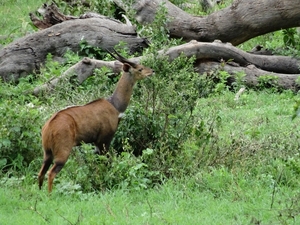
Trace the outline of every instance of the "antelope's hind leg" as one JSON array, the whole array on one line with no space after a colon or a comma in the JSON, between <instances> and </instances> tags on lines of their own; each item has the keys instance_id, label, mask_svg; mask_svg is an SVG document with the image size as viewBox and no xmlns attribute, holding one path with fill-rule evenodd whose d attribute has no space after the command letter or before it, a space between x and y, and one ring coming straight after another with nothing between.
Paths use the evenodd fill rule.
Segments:
<instances>
[{"instance_id":1,"label":"antelope's hind leg","mask_svg":"<svg viewBox=\"0 0 300 225\"><path fill-rule=\"evenodd\" d=\"M53 184L53 181L55 177L61 170L64 166L67 161L69 156L72 149L73 148L69 146L62 149L60 149L59 154L55 154L54 160L54 164L48 173L48 189L49 193L51 193Z\"/></svg>"},{"instance_id":2,"label":"antelope's hind leg","mask_svg":"<svg viewBox=\"0 0 300 225\"><path fill-rule=\"evenodd\" d=\"M53 159L52 151L50 150L46 150L48 151L44 151L44 158L42 166L39 172L38 177L39 189L41 189L41 187L42 187L45 175L49 168L52 163Z\"/></svg>"},{"instance_id":3,"label":"antelope's hind leg","mask_svg":"<svg viewBox=\"0 0 300 225\"><path fill-rule=\"evenodd\" d=\"M53 181L55 177L61 170L65 164L65 162L55 162L53 166L49 172L48 175L48 192L50 193L52 192L53 182Z\"/></svg>"}]
</instances>

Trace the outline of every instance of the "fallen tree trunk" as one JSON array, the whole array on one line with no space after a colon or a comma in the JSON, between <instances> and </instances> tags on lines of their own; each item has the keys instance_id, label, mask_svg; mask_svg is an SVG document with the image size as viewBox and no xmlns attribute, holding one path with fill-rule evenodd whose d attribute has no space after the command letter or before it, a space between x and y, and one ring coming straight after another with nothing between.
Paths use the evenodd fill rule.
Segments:
<instances>
[{"instance_id":1,"label":"fallen tree trunk","mask_svg":"<svg viewBox=\"0 0 300 225\"><path fill-rule=\"evenodd\" d=\"M254 37L278 30L288 28L300 26L300 13L299 0L291 0L287 1L279 0L237 0L233 1L232 5L219 11L213 13L207 16L202 17L190 15L166 0L138 0L132 1L131 5L128 5L128 1L122 0L114 0L115 3L125 11L130 11L133 9L136 13L136 18L139 23L145 24L152 23L160 6L166 7L168 20L167 27L171 37L178 38L182 38L187 41L194 40L207 42L211 42L217 39L223 42L229 42L235 45L242 43Z\"/></svg>"},{"instance_id":2,"label":"fallen tree trunk","mask_svg":"<svg viewBox=\"0 0 300 225\"><path fill-rule=\"evenodd\" d=\"M16 81L21 77L39 70L41 65L45 62L46 58L49 53L53 55L55 60L60 60L69 49L76 52L80 49L80 43L82 40L86 41L89 45L103 49L107 48L111 48L120 43L121 41L127 43L127 47L132 53L148 46L148 42L146 39L138 37L134 27L106 18L88 18L86 19L80 19L68 20L24 37L19 39L0 50L0 76L3 81Z\"/></svg>"},{"instance_id":3,"label":"fallen tree trunk","mask_svg":"<svg viewBox=\"0 0 300 225\"><path fill-rule=\"evenodd\" d=\"M43 92L53 91L60 81L72 78L74 78L77 80L78 84L80 84L85 81L84 80L93 75L93 73L95 69L99 69L102 67L106 67L111 69L116 74L121 72L122 70L122 65L121 63L117 61L113 62L107 62L105 61L88 58L86 57L71 67L60 76L52 79L50 80L46 83L34 89L32 94L36 95L37 96Z\"/></svg>"},{"instance_id":4,"label":"fallen tree trunk","mask_svg":"<svg viewBox=\"0 0 300 225\"><path fill-rule=\"evenodd\" d=\"M200 74L204 74L205 73L210 74L217 71L225 71L231 75L227 81L227 85L231 86L236 80L236 77L238 73L246 74L243 78L243 82L249 87L257 87L262 81L261 85L265 87L275 87L281 89L288 89L296 92L299 90L300 86L297 82L298 77L299 78L300 74L293 74L273 73L267 72L269 71L262 70L253 65L249 65L245 67L240 66L235 64L228 63L210 62L206 62L200 61L195 66L196 71ZM261 79L262 77L266 77L266 79Z\"/></svg>"},{"instance_id":5,"label":"fallen tree trunk","mask_svg":"<svg viewBox=\"0 0 300 225\"><path fill-rule=\"evenodd\" d=\"M285 56L273 56L257 55L245 52L229 44L222 43L218 41L211 43L192 41L191 42L171 48L166 51L160 51L157 53L161 56L168 56L171 62L182 54L188 57L196 57L195 69L201 75L206 72L207 73L218 70L223 70L228 72L233 80L237 72L241 72L245 73L245 84L247 85L254 86L258 84L259 77L267 75L269 76L276 77L277 83L278 86L284 89L298 90L299 88L296 81L300 75L300 60ZM115 73L119 73L122 67L117 61L107 62L100 60L89 59L85 58L66 71L63 75L35 89L32 94L38 95L45 90L53 90L60 80L71 75L73 79L74 75L80 84L87 78L93 74L93 70L105 66L114 70ZM129 59L137 63L146 56ZM282 64L286 65L283 68Z\"/></svg>"},{"instance_id":6,"label":"fallen tree trunk","mask_svg":"<svg viewBox=\"0 0 300 225\"><path fill-rule=\"evenodd\" d=\"M229 43L223 43L219 41L215 41L212 43L192 41L191 42L178 46L173 47L169 49L166 53L171 59L176 59L179 55L183 53L187 56L191 56L195 55L196 59L210 59L214 61L218 61L221 59L227 61L232 60L242 66L246 66L252 64L266 71L272 72L293 74L300 73L300 63L299 59L294 58L286 56L266 55L261 55L251 54L241 50L233 46Z\"/></svg>"}]
</instances>

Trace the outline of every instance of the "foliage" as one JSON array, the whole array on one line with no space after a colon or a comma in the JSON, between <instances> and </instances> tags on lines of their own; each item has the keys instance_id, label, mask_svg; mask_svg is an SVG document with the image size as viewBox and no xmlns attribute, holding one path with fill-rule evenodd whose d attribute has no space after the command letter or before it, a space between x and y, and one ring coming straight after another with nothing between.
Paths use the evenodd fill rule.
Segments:
<instances>
[{"instance_id":1,"label":"foliage","mask_svg":"<svg viewBox=\"0 0 300 225\"><path fill-rule=\"evenodd\" d=\"M68 162L68 166L65 167L65 173L62 177L57 179L58 184L56 185L56 189L63 194L66 194L66 189L72 190L70 187L70 183L72 183L71 187L74 186L79 190L85 193L92 192L104 191L108 189L137 190L147 189L156 184L160 176L160 171L154 171L145 161L146 158L153 154L152 149L146 149L141 157L135 157L128 152L122 152L120 155L116 154L112 151L108 152L106 156L95 156L93 149L93 146L85 144L75 150L73 153L71 158ZM69 188L64 187L69 185Z\"/></svg>"},{"instance_id":2,"label":"foliage","mask_svg":"<svg viewBox=\"0 0 300 225\"><path fill-rule=\"evenodd\" d=\"M64 186L59 185L59 189L52 193L50 198L46 192L40 192L37 187L24 183L24 178L1 178L0 183L1 187L0 192L1 222L5 224L13 224L17 225L26 223L43 224L161 224L278 224L297 224L300 212L299 205L300 198L298 190L292 191L280 183L278 177L274 178L267 174L260 174L256 177L230 170L224 166L219 168L212 168L208 171L200 171L195 175L180 179L169 180L156 188L130 191L121 189L99 193L81 193L76 185L65 182Z\"/></svg>"},{"instance_id":3,"label":"foliage","mask_svg":"<svg viewBox=\"0 0 300 225\"><path fill-rule=\"evenodd\" d=\"M61 82L61 86L59 85L55 94L51 95L46 94L38 98L29 94L35 86L45 82L48 80L60 75L65 69L78 60L77 55L68 52L65 56L66 60L65 64L60 64L52 59L50 53L47 57L47 61L45 65L41 70L41 75L30 75L25 78L20 79L17 84L13 83L7 83L1 82L0 89L0 94L2 97L0 100L0 114L4 119L0 124L0 163L1 169L14 167L19 170L29 165L31 161L35 159L37 155L42 156L41 141L40 133L43 124L49 116L49 112L53 112L55 108L49 110L50 107L47 104L53 105L55 101L56 95L63 99L63 97L68 98L68 89L74 89L74 84L65 85L65 83Z\"/></svg>"},{"instance_id":4,"label":"foliage","mask_svg":"<svg viewBox=\"0 0 300 225\"><path fill-rule=\"evenodd\" d=\"M167 9L165 5L165 3L161 3L155 15L154 21L150 24L142 25L138 25L138 32L141 36L149 38L150 44L152 48L152 51L157 50L159 50L167 48L168 46L172 46L181 42L180 40L173 40L169 38L169 36L167 28L167 24L169 19L167 16Z\"/></svg>"},{"instance_id":5,"label":"foliage","mask_svg":"<svg viewBox=\"0 0 300 225\"><path fill-rule=\"evenodd\" d=\"M265 89L263 88L272 89L273 91L277 91L279 89L278 82L278 77L271 75L264 75L259 77L258 78L258 88L260 88Z\"/></svg>"},{"instance_id":6,"label":"foliage","mask_svg":"<svg viewBox=\"0 0 300 225\"><path fill-rule=\"evenodd\" d=\"M299 99L295 99L294 107L294 111L292 117L292 119L295 119L296 117L300 117L300 99L298 98Z\"/></svg>"},{"instance_id":7,"label":"foliage","mask_svg":"<svg viewBox=\"0 0 300 225\"><path fill-rule=\"evenodd\" d=\"M182 145L189 136L194 123L193 118L193 111L198 94L197 87L197 82L198 75L193 72L193 59L188 59L182 56L170 63L166 57L156 61L154 56L145 63L156 71L155 75L141 84L137 92L133 97L132 102L135 101L133 106L126 111L124 119L121 123L114 141L113 145L119 152L125 137L128 142L134 150L134 153L139 154L146 148L159 149L172 149L175 153L177 149L180 149Z\"/></svg>"},{"instance_id":8,"label":"foliage","mask_svg":"<svg viewBox=\"0 0 300 225\"><path fill-rule=\"evenodd\" d=\"M122 18L120 14L121 14L121 12L116 6L114 2L110 0L95 1L91 0L86 0L82 1L80 0L74 1L56 0L57 5L58 5L60 10L65 14L70 15L79 16L87 12L93 12L98 13L102 15L108 16L120 19Z\"/></svg>"},{"instance_id":9,"label":"foliage","mask_svg":"<svg viewBox=\"0 0 300 225\"><path fill-rule=\"evenodd\" d=\"M28 165L31 160L37 155L37 149L40 149L40 128L38 125L42 117L41 111L43 113L44 108L38 99L24 94L24 90L28 87L28 80L30 80L30 76L21 81L18 87L8 84L1 84L0 92L2 97L0 101L0 114L3 119L0 128L0 151L1 169L11 166L16 169L21 169L24 162ZM23 107L19 107L21 103Z\"/></svg>"},{"instance_id":10,"label":"foliage","mask_svg":"<svg viewBox=\"0 0 300 225\"><path fill-rule=\"evenodd\" d=\"M244 50L250 50L255 46L259 45L264 46L265 49L271 50L274 54L278 55L293 56L299 56L300 37L300 33L297 30L297 28L288 28L290 29L286 29L277 31L257 37L254 38L244 43L240 44L240 48Z\"/></svg>"},{"instance_id":11,"label":"foliage","mask_svg":"<svg viewBox=\"0 0 300 225\"><path fill-rule=\"evenodd\" d=\"M9 43L16 39L33 32L35 29L31 26L31 22L29 16L29 12L35 11L35 7L42 5L45 2L42 0L26 0L26 4L23 0L7 0L5 1L0 1L0 14L5 15L1 20L0 24L1 28L0 37L0 47Z\"/></svg>"},{"instance_id":12,"label":"foliage","mask_svg":"<svg viewBox=\"0 0 300 225\"><path fill-rule=\"evenodd\" d=\"M285 29L282 31L284 44L287 46L298 48L298 50L300 50L299 48L300 40L299 35L297 33L297 29L295 28L288 28L290 29Z\"/></svg>"},{"instance_id":13,"label":"foliage","mask_svg":"<svg viewBox=\"0 0 300 225\"><path fill-rule=\"evenodd\" d=\"M87 41L83 40L78 44L80 45L80 49L79 54L83 56L90 57L94 57L98 59L104 58L102 57L106 54L102 49L95 47L94 47L88 44Z\"/></svg>"},{"instance_id":14,"label":"foliage","mask_svg":"<svg viewBox=\"0 0 300 225\"><path fill-rule=\"evenodd\" d=\"M198 86L199 97L206 97L210 95L221 94L226 91L233 89L235 91L237 91L243 87L244 87L244 78L246 74L243 72L238 72L234 74L234 76L231 75L226 71L223 68L226 62L223 62L220 67L216 70L208 72L203 74L198 78L199 82L198 81L199 87Z\"/></svg>"}]
</instances>

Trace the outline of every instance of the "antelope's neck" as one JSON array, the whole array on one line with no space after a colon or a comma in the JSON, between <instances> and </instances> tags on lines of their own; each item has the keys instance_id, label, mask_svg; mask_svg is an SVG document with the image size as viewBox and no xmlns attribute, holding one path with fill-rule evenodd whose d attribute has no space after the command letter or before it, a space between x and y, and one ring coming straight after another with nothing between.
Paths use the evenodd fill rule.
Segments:
<instances>
[{"instance_id":1,"label":"antelope's neck","mask_svg":"<svg viewBox=\"0 0 300 225\"><path fill-rule=\"evenodd\" d=\"M119 81L118 80L117 86L113 94L108 99L115 108L121 113L123 113L126 109L129 104L131 96L133 91L133 87L135 83L135 81L129 73L127 73L123 72L123 73Z\"/></svg>"}]
</instances>

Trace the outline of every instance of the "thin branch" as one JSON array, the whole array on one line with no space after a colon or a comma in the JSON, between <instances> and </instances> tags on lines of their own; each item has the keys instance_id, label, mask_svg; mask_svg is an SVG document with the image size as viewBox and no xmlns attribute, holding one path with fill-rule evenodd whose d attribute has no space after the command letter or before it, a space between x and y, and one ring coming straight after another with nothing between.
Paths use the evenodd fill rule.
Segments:
<instances>
[{"instance_id":1,"label":"thin branch","mask_svg":"<svg viewBox=\"0 0 300 225\"><path fill-rule=\"evenodd\" d=\"M153 216L153 208L150 203L148 199L148 197L146 200L149 207L150 215L150 220Z\"/></svg>"},{"instance_id":2,"label":"thin branch","mask_svg":"<svg viewBox=\"0 0 300 225\"><path fill-rule=\"evenodd\" d=\"M58 212L58 209L54 211L62 218L70 224L73 225L77 224L77 222L75 223L73 223L65 217Z\"/></svg>"},{"instance_id":3,"label":"thin branch","mask_svg":"<svg viewBox=\"0 0 300 225\"><path fill-rule=\"evenodd\" d=\"M277 181L274 181L272 194L271 199L271 204L270 208L272 209L274 204L275 198L276 189L277 185L281 180L283 171L281 170L278 178Z\"/></svg>"},{"instance_id":4,"label":"thin branch","mask_svg":"<svg viewBox=\"0 0 300 225\"><path fill-rule=\"evenodd\" d=\"M46 223L50 223L49 219L43 215L42 216L42 212L41 214L37 209L37 202L39 201L36 200L33 207L31 206L28 210L32 211L39 215Z\"/></svg>"},{"instance_id":5,"label":"thin branch","mask_svg":"<svg viewBox=\"0 0 300 225\"><path fill-rule=\"evenodd\" d=\"M113 215L111 216L115 217L115 215L112 210L109 204L106 204L106 208L110 215Z\"/></svg>"}]
</instances>

